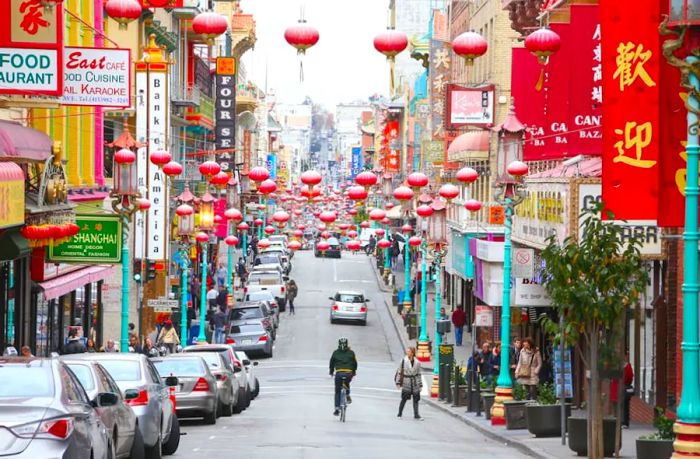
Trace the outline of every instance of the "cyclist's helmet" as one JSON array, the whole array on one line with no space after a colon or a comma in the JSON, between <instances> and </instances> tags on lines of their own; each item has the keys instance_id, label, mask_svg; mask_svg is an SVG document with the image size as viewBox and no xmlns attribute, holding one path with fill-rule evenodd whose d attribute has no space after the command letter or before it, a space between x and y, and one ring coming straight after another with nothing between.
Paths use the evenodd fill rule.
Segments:
<instances>
[{"instance_id":1,"label":"cyclist's helmet","mask_svg":"<svg viewBox=\"0 0 700 459\"><path fill-rule=\"evenodd\" d=\"M340 338L338 341L338 348L341 350L347 350L349 346L348 345L348 339L346 338Z\"/></svg>"}]
</instances>

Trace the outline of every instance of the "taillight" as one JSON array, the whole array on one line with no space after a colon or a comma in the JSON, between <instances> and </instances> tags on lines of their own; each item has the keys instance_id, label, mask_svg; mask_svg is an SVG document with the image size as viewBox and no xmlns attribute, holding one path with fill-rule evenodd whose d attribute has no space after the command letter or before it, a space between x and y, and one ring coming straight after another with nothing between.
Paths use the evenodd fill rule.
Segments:
<instances>
[{"instance_id":1,"label":"taillight","mask_svg":"<svg viewBox=\"0 0 700 459\"><path fill-rule=\"evenodd\" d=\"M55 419L39 423L38 428L37 427L37 423L26 424L21 426L15 426L12 430L18 437L25 438L36 438L38 437L56 439L66 439L71 435L74 429L73 419L68 418L61 419Z\"/></svg>"},{"instance_id":2,"label":"taillight","mask_svg":"<svg viewBox=\"0 0 700 459\"><path fill-rule=\"evenodd\" d=\"M200 377L196 383L193 389L193 391L208 391L209 389L209 383L202 377Z\"/></svg>"},{"instance_id":3,"label":"taillight","mask_svg":"<svg viewBox=\"0 0 700 459\"><path fill-rule=\"evenodd\" d=\"M281 288L281 293L284 293L285 292L285 288L283 285Z\"/></svg>"},{"instance_id":4,"label":"taillight","mask_svg":"<svg viewBox=\"0 0 700 459\"><path fill-rule=\"evenodd\" d=\"M226 344L236 344L235 340L229 337L227 337L226 340Z\"/></svg>"},{"instance_id":5,"label":"taillight","mask_svg":"<svg viewBox=\"0 0 700 459\"><path fill-rule=\"evenodd\" d=\"M215 376L218 381L226 381L228 378L226 374L216 374Z\"/></svg>"},{"instance_id":6,"label":"taillight","mask_svg":"<svg viewBox=\"0 0 700 459\"><path fill-rule=\"evenodd\" d=\"M144 390L139 391L138 395L136 398L125 400L125 403L131 406L143 406L148 404L149 400L148 391L144 389Z\"/></svg>"},{"instance_id":7,"label":"taillight","mask_svg":"<svg viewBox=\"0 0 700 459\"><path fill-rule=\"evenodd\" d=\"M361 306L361 312L366 312L367 310L366 306L362 305L364 306Z\"/></svg>"},{"instance_id":8,"label":"taillight","mask_svg":"<svg viewBox=\"0 0 700 459\"><path fill-rule=\"evenodd\" d=\"M243 293L247 293L248 291L248 287L244 287L243 291L245 292Z\"/></svg>"},{"instance_id":9,"label":"taillight","mask_svg":"<svg viewBox=\"0 0 700 459\"><path fill-rule=\"evenodd\" d=\"M333 304L332 306L332 310L337 311L339 309L337 304Z\"/></svg>"},{"instance_id":10,"label":"taillight","mask_svg":"<svg viewBox=\"0 0 700 459\"><path fill-rule=\"evenodd\" d=\"M263 336L260 336L258 341L261 342L266 342L267 340L267 336L265 335L261 335Z\"/></svg>"}]
</instances>

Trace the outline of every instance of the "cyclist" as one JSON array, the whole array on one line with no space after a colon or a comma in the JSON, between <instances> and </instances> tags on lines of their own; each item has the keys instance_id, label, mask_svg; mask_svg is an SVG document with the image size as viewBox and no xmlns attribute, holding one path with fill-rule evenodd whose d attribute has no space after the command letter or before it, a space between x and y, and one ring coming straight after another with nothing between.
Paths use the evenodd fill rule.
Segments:
<instances>
[{"instance_id":1,"label":"cyclist","mask_svg":"<svg viewBox=\"0 0 700 459\"><path fill-rule=\"evenodd\" d=\"M344 378L346 380L347 394L347 404L351 404L350 389L350 381L355 376L357 368L357 362L355 354L349 347L347 338L340 338L338 341L338 347L333 353L330 359L329 370L330 377L335 374L335 409L333 414L337 417L340 413L340 394Z\"/></svg>"}]
</instances>

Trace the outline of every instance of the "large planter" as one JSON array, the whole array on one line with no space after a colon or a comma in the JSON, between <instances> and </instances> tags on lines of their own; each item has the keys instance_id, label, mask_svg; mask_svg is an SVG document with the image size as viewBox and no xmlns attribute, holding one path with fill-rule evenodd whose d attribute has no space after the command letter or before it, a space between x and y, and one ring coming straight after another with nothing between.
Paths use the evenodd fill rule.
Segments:
<instances>
[{"instance_id":1,"label":"large planter","mask_svg":"<svg viewBox=\"0 0 700 459\"><path fill-rule=\"evenodd\" d=\"M637 459L669 459L673 453L673 440L651 439L640 439L642 438L636 440L636 445Z\"/></svg>"},{"instance_id":2,"label":"large planter","mask_svg":"<svg viewBox=\"0 0 700 459\"><path fill-rule=\"evenodd\" d=\"M526 422L528 431L537 437L561 436L561 405L547 405L531 404L526 406ZM571 404L567 403L565 407L566 411L565 419L569 418L571 414Z\"/></svg>"},{"instance_id":3,"label":"large planter","mask_svg":"<svg viewBox=\"0 0 700 459\"><path fill-rule=\"evenodd\" d=\"M507 430L527 429L526 416L526 407L529 402L527 401L521 401L509 400L503 402L504 406Z\"/></svg>"},{"instance_id":4,"label":"large planter","mask_svg":"<svg viewBox=\"0 0 700 459\"><path fill-rule=\"evenodd\" d=\"M480 397L481 394L479 390L478 392L475 387L472 387L472 390L467 390L467 408L468 406L467 412L477 412L477 407L479 407L481 402Z\"/></svg>"},{"instance_id":5,"label":"large planter","mask_svg":"<svg viewBox=\"0 0 700 459\"><path fill-rule=\"evenodd\" d=\"M569 417L567 420L569 447L572 451L576 452L578 456L586 456L588 452L587 449L587 418L583 417ZM615 434L616 420L613 418L605 418L603 421L604 456L609 457L613 456L615 451Z\"/></svg>"},{"instance_id":6,"label":"large planter","mask_svg":"<svg viewBox=\"0 0 700 459\"><path fill-rule=\"evenodd\" d=\"M412 325L408 325L406 328L409 340L415 340L418 336L418 327Z\"/></svg>"},{"instance_id":7,"label":"large planter","mask_svg":"<svg viewBox=\"0 0 700 459\"><path fill-rule=\"evenodd\" d=\"M485 415L485 419L490 420L491 418L491 409L494 403L495 397L495 393L487 392L481 392L482 405L484 410Z\"/></svg>"},{"instance_id":8,"label":"large planter","mask_svg":"<svg viewBox=\"0 0 700 459\"><path fill-rule=\"evenodd\" d=\"M460 385L458 388L459 396L458 394L458 399L454 400L453 401L454 406L467 406L468 402L468 394L469 394L467 385ZM454 391L454 385L450 388Z\"/></svg>"}]
</instances>

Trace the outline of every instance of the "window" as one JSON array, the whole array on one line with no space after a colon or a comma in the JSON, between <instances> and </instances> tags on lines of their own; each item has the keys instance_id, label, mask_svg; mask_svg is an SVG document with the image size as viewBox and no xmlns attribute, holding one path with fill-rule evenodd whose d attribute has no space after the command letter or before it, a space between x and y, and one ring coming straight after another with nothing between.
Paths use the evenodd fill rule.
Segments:
<instances>
[{"instance_id":1,"label":"window","mask_svg":"<svg viewBox=\"0 0 700 459\"><path fill-rule=\"evenodd\" d=\"M232 334L240 334L265 333L262 324L258 323L254 323L252 324L245 324L237 325L232 327Z\"/></svg>"},{"instance_id":2,"label":"window","mask_svg":"<svg viewBox=\"0 0 700 459\"><path fill-rule=\"evenodd\" d=\"M161 384L161 378L160 373L157 369L156 366L154 366L152 362L148 361L146 364L147 366L148 374L149 374L151 378L151 382L157 384Z\"/></svg>"},{"instance_id":3,"label":"window","mask_svg":"<svg viewBox=\"0 0 700 459\"><path fill-rule=\"evenodd\" d=\"M53 397L54 393L53 377L46 368L34 367L29 367L24 364L19 365L15 364L7 364L0 362L0 390L0 398L6 398Z\"/></svg>"},{"instance_id":4,"label":"window","mask_svg":"<svg viewBox=\"0 0 700 459\"><path fill-rule=\"evenodd\" d=\"M98 376L106 388L111 392L116 393L121 399L121 391L116 383L105 369L99 364L95 364L95 370Z\"/></svg>"},{"instance_id":5,"label":"window","mask_svg":"<svg viewBox=\"0 0 700 459\"><path fill-rule=\"evenodd\" d=\"M258 306L253 308L244 308L234 309L231 311L230 320L235 321L253 319L259 319L264 317L262 311Z\"/></svg>"},{"instance_id":6,"label":"window","mask_svg":"<svg viewBox=\"0 0 700 459\"><path fill-rule=\"evenodd\" d=\"M88 364L66 364L73 372L83 387L87 391L91 391L95 389L95 381L91 370Z\"/></svg>"},{"instance_id":7,"label":"window","mask_svg":"<svg viewBox=\"0 0 700 459\"><path fill-rule=\"evenodd\" d=\"M219 369L222 367L221 360L218 353L214 352L203 352L201 353L197 353L198 356L203 358L209 367L213 369Z\"/></svg>"},{"instance_id":8,"label":"window","mask_svg":"<svg viewBox=\"0 0 700 459\"><path fill-rule=\"evenodd\" d=\"M139 362L130 360L118 360L106 359L99 362L109 373L115 381L137 381L141 379L141 371Z\"/></svg>"},{"instance_id":9,"label":"window","mask_svg":"<svg viewBox=\"0 0 700 459\"><path fill-rule=\"evenodd\" d=\"M201 359L197 358L193 358L189 359L185 358L173 358L175 359L162 360L153 362L159 373L164 376L168 376L173 375L181 377L185 377L189 376L194 377L198 377L204 375L206 371L203 366Z\"/></svg>"},{"instance_id":10,"label":"window","mask_svg":"<svg viewBox=\"0 0 700 459\"><path fill-rule=\"evenodd\" d=\"M88 403L88 400L78 380L67 366L59 366L59 372L63 385L64 393L70 403Z\"/></svg>"},{"instance_id":11,"label":"window","mask_svg":"<svg viewBox=\"0 0 700 459\"><path fill-rule=\"evenodd\" d=\"M336 301L348 303L363 303L364 301L363 295L351 294L336 294L335 298L335 302Z\"/></svg>"}]
</instances>

